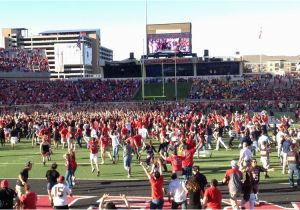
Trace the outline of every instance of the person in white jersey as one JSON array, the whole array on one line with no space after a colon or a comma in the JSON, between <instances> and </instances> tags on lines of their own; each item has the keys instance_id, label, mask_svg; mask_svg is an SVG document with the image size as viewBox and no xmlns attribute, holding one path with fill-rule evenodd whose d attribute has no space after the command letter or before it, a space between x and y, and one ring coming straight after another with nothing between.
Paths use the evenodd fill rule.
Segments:
<instances>
[{"instance_id":1,"label":"person in white jersey","mask_svg":"<svg viewBox=\"0 0 300 210\"><path fill-rule=\"evenodd\" d=\"M64 184L64 180L65 180L64 176L59 176L57 180L58 184L54 185L51 191L52 201L54 210L55 209L69 209L68 204L68 195L73 196L72 193L71 189L66 185Z\"/></svg>"}]
</instances>

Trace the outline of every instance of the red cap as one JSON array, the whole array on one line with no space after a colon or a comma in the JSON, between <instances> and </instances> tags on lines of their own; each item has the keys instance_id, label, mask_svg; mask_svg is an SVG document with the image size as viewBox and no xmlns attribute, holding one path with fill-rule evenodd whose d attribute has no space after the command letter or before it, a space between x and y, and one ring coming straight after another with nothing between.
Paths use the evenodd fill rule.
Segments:
<instances>
[{"instance_id":1,"label":"red cap","mask_svg":"<svg viewBox=\"0 0 300 210\"><path fill-rule=\"evenodd\" d=\"M9 185L7 180L2 180L1 183L1 188L8 188Z\"/></svg>"},{"instance_id":2,"label":"red cap","mask_svg":"<svg viewBox=\"0 0 300 210\"><path fill-rule=\"evenodd\" d=\"M65 179L64 176L59 176L57 179L58 184L59 183L63 183Z\"/></svg>"}]
</instances>

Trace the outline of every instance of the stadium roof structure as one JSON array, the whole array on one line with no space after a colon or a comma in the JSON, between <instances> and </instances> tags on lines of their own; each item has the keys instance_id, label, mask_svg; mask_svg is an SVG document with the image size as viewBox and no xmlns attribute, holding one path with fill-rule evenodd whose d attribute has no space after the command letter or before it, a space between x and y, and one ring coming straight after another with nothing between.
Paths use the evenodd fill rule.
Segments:
<instances>
[{"instance_id":1,"label":"stadium roof structure","mask_svg":"<svg viewBox=\"0 0 300 210\"><path fill-rule=\"evenodd\" d=\"M58 34L63 33L61 34L66 33L73 33L88 32L96 32L96 34L100 36L100 29L69 29L65 30L49 30L38 33L41 34Z\"/></svg>"}]
</instances>

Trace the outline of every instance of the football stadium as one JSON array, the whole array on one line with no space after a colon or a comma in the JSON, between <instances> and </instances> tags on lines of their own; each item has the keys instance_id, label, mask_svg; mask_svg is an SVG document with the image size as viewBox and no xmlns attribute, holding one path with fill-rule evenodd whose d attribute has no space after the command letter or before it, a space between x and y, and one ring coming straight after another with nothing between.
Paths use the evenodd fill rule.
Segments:
<instances>
[{"instance_id":1,"label":"football stadium","mask_svg":"<svg viewBox=\"0 0 300 210\"><path fill-rule=\"evenodd\" d=\"M138 59L133 52L128 52L129 57L118 62L112 59L112 50L101 45L100 29L47 30L31 36L26 28L2 28L5 47L0 49L0 177L1 183L0 208L41 209L63 208L82 209L206 209L300 209L299 190L300 183L299 160L300 131L299 127L300 105L300 81L296 71L290 70L281 75L261 70L269 68L269 62L252 63L237 52L233 57L211 57L208 48L203 53L193 52L192 22L179 23L151 24L146 25L146 52ZM294 64L280 61L273 66L296 68ZM249 73L249 66L260 70Z\"/></svg>"}]
</instances>

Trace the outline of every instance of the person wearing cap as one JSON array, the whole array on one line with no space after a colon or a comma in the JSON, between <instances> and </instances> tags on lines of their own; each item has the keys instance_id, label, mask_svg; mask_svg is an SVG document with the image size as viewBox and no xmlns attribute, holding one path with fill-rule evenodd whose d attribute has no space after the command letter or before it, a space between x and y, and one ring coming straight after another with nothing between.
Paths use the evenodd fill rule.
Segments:
<instances>
[{"instance_id":1,"label":"person wearing cap","mask_svg":"<svg viewBox=\"0 0 300 210\"><path fill-rule=\"evenodd\" d=\"M60 175L58 171L56 170L57 168L57 164L55 163L54 162L51 166L50 171L49 169L46 173L46 176L45 176L47 180L47 190L50 203L52 199L51 198L51 190L53 187L53 186L57 184L57 179Z\"/></svg>"},{"instance_id":2,"label":"person wearing cap","mask_svg":"<svg viewBox=\"0 0 300 210\"><path fill-rule=\"evenodd\" d=\"M9 188L9 184L7 180L3 180L1 181L0 198L0 209L13 209L14 205L14 199L17 198L17 194L13 189Z\"/></svg>"},{"instance_id":3,"label":"person wearing cap","mask_svg":"<svg viewBox=\"0 0 300 210\"><path fill-rule=\"evenodd\" d=\"M237 198L239 197L242 190L242 182L243 176L242 172L238 169L238 164L236 160L232 160L231 163L231 169L228 169L225 174L223 181L223 184L228 184L228 190L229 190L231 206L232 206L233 210L235 210L239 209L237 202Z\"/></svg>"},{"instance_id":4,"label":"person wearing cap","mask_svg":"<svg viewBox=\"0 0 300 210\"><path fill-rule=\"evenodd\" d=\"M21 171L18 177L18 179L16 185L16 191L18 195L18 197L21 197L25 192L24 186L28 181L29 176L29 172L32 168L32 164L31 161L28 161L25 165L24 169Z\"/></svg>"},{"instance_id":5,"label":"person wearing cap","mask_svg":"<svg viewBox=\"0 0 300 210\"><path fill-rule=\"evenodd\" d=\"M54 185L51 191L51 197L54 209L68 209L68 195L73 196L72 193L71 189L66 185L64 183L65 179L64 176L59 176L57 180L58 184Z\"/></svg>"},{"instance_id":6,"label":"person wearing cap","mask_svg":"<svg viewBox=\"0 0 300 210\"><path fill-rule=\"evenodd\" d=\"M31 192L30 187L31 186L27 184L26 183L24 187L25 189L25 194L23 194L20 198L20 204L22 209L36 209L37 207L36 208L37 200L37 194L33 192Z\"/></svg>"}]
</instances>

